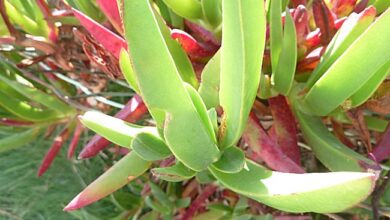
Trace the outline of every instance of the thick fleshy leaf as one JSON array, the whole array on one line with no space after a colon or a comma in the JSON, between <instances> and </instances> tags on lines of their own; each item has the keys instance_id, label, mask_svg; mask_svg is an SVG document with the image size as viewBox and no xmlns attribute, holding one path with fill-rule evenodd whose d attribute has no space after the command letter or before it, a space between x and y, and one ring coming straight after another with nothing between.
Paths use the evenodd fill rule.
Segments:
<instances>
[{"instance_id":1,"label":"thick fleshy leaf","mask_svg":"<svg viewBox=\"0 0 390 220\"><path fill-rule=\"evenodd\" d=\"M380 168L378 164L371 160L366 158L352 150L343 144L334 136L330 132L325 125L324 125L319 117L311 116L297 110L295 112L297 117L299 121L300 127L303 133L306 140L316 156L326 167L332 171L357 171L380 170Z\"/></svg>"},{"instance_id":2,"label":"thick fleshy leaf","mask_svg":"<svg viewBox=\"0 0 390 220\"><path fill-rule=\"evenodd\" d=\"M126 50L122 49L120 53L119 62L120 68L123 75L130 86L135 92L139 94L140 92L137 83L136 76L133 69L129 56Z\"/></svg>"},{"instance_id":3,"label":"thick fleshy leaf","mask_svg":"<svg viewBox=\"0 0 390 220\"><path fill-rule=\"evenodd\" d=\"M277 66L278 66L279 58L280 54L282 50L283 35L282 18L282 8L281 3L282 5L282 0L272 0L274 1L270 1L270 13L269 11L270 17L269 25L270 31L270 43L271 61L271 65L274 72Z\"/></svg>"},{"instance_id":4,"label":"thick fleshy leaf","mask_svg":"<svg viewBox=\"0 0 390 220\"><path fill-rule=\"evenodd\" d=\"M147 161L150 161L161 160L171 155L171 152L162 139L150 133L138 133L133 139L131 145L131 147L135 153L136 153L143 159Z\"/></svg>"},{"instance_id":5,"label":"thick fleshy leaf","mask_svg":"<svg viewBox=\"0 0 390 220\"><path fill-rule=\"evenodd\" d=\"M163 0L167 6L171 8L178 15L188 19L198 19L202 17L202 8L200 2L197 0L183 0L179 1L173 0Z\"/></svg>"},{"instance_id":6,"label":"thick fleshy leaf","mask_svg":"<svg viewBox=\"0 0 390 220\"><path fill-rule=\"evenodd\" d=\"M236 173L240 171L244 168L245 162L245 154L240 148L233 146L224 150L219 160L212 165L214 169L218 170L225 173Z\"/></svg>"},{"instance_id":7,"label":"thick fleshy leaf","mask_svg":"<svg viewBox=\"0 0 390 220\"><path fill-rule=\"evenodd\" d=\"M110 116L104 114L99 112L92 111L88 111L82 116L80 116L80 120L85 126L94 131L105 138L114 143L124 147L130 148L132 140L137 134L144 132L149 132L158 136L157 131L155 127L148 127L140 126L126 122L123 120Z\"/></svg>"},{"instance_id":8,"label":"thick fleshy leaf","mask_svg":"<svg viewBox=\"0 0 390 220\"><path fill-rule=\"evenodd\" d=\"M49 150L42 161L38 171L38 176L42 176L48 169L51 165L62 147L64 143L67 139L69 135L69 129L67 128L65 128L59 135L55 137L53 142Z\"/></svg>"},{"instance_id":9,"label":"thick fleshy leaf","mask_svg":"<svg viewBox=\"0 0 390 220\"><path fill-rule=\"evenodd\" d=\"M264 129L259 122L258 118L252 113L249 118L248 122L247 127L243 135L243 138L248 145L252 150L254 154L254 159L258 158L265 162L270 168L278 171L292 173L304 173L304 170L296 163L283 152L281 147L279 147L278 143L270 138Z\"/></svg>"},{"instance_id":10,"label":"thick fleshy leaf","mask_svg":"<svg viewBox=\"0 0 390 220\"><path fill-rule=\"evenodd\" d=\"M137 156L134 152L131 152L124 157L115 164L102 175L93 182L88 186L71 201L64 209L64 211L70 211L78 209L88 205L96 201L101 199L122 187L142 174L150 167L151 163L144 160Z\"/></svg>"},{"instance_id":11,"label":"thick fleshy leaf","mask_svg":"<svg viewBox=\"0 0 390 220\"><path fill-rule=\"evenodd\" d=\"M336 31L336 29L334 23L334 18L332 13L323 0L313 0L313 6L312 4L313 11L313 15L315 22L317 26L320 30L321 35L320 36L321 43L322 45L326 45L329 43Z\"/></svg>"},{"instance_id":12,"label":"thick fleshy leaf","mask_svg":"<svg viewBox=\"0 0 390 220\"><path fill-rule=\"evenodd\" d=\"M308 212L327 213L340 212L355 205L365 199L373 191L375 180L375 175L371 173L349 172L321 173L299 174L292 174L276 172L272 172L248 160L247 163L247 168L236 174L228 174L209 168L212 173L222 185L238 193L275 208L289 212Z\"/></svg>"},{"instance_id":13,"label":"thick fleshy leaf","mask_svg":"<svg viewBox=\"0 0 390 220\"><path fill-rule=\"evenodd\" d=\"M198 90L201 97L202 97L203 101L208 109L213 108L215 108L219 106L219 97L220 75L220 52L218 51L209 61L206 65L202 72L201 78L201 82L200 86Z\"/></svg>"},{"instance_id":14,"label":"thick fleshy leaf","mask_svg":"<svg viewBox=\"0 0 390 220\"><path fill-rule=\"evenodd\" d=\"M134 69L141 94L151 114L155 120L160 131L163 131L165 140L176 158L190 168L199 171L204 169L210 164L218 159L219 155L219 151L213 137L213 129L211 123L204 123L208 120L206 109L200 97L195 100L196 96L190 95L184 84L180 73L183 69L178 67L175 61L175 57L167 44L177 43L168 35L169 39L165 37L166 27L161 29L162 24L161 19L156 15L148 1L124 1L124 16L126 37L129 42L129 53ZM144 27L141 29L136 27ZM200 102L196 101L200 98Z\"/></svg>"},{"instance_id":15,"label":"thick fleshy leaf","mask_svg":"<svg viewBox=\"0 0 390 220\"><path fill-rule=\"evenodd\" d=\"M294 161L297 165L301 164L300 150L297 144L298 140L297 139L297 129L296 122L295 118L285 97L281 96L277 96L269 99L268 100L272 115L273 115L275 132L277 141L284 154L285 154Z\"/></svg>"},{"instance_id":16,"label":"thick fleshy leaf","mask_svg":"<svg viewBox=\"0 0 390 220\"><path fill-rule=\"evenodd\" d=\"M197 40L187 33L181 30L177 29L173 29L171 32L171 37L176 40L180 43L184 50L190 57L197 58L201 58L208 57L214 54L214 51L208 50L196 41Z\"/></svg>"},{"instance_id":17,"label":"thick fleshy leaf","mask_svg":"<svg viewBox=\"0 0 390 220\"><path fill-rule=\"evenodd\" d=\"M229 147L235 144L241 136L245 128L249 113L255 99L259 85L263 51L264 50L266 26L265 18L264 3L262 0L249 0L245 1L235 0L223 0L223 16L222 29L223 31L221 53L221 79L219 96L221 105L224 111L222 122L219 135L221 147Z\"/></svg>"},{"instance_id":18,"label":"thick fleshy leaf","mask_svg":"<svg viewBox=\"0 0 390 220\"><path fill-rule=\"evenodd\" d=\"M122 19L121 19L119 10L118 1L116 0L96 0L96 2L102 11L107 17L118 32L123 33L123 28Z\"/></svg>"},{"instance_id":19,"label":"thick fleshy leaf","mask_svg":"<svg viewBox=\"0 0 390 220\"><path fill-rule=\"evenodd\" d=\"M373 75L363 86L348 99L351 105L351 107L355 107L360 105L364 103L373 95L380 85L386 78L390 73L390 58L389 61L377 70L377 72L373 74Z\"/></svg>"},{"instance_id":20,"label":"thick fleshy leaf","mask_svg":"<svg viewBox=\"0 0 390 220\"><path fill-rule=\"evenodd\" d=\"M170 167L156 168L152 169L151 171L154 175L160 179L172 182L180 182L191 178L195 176L196 172L183 165L182 163L178 163Z\"/></svg>"},{"instance_id":21,"label":"thick fleshy leaf","mask_svg":"<svg viewBox=\"0 0 390 220\"><path fill-rule=\"evenodd\" d=\"M1 153L22 147L24 145L34 140L39 133L40 129L36 128L32 128L22 132L17 133L13 133L12 135L5 137L0 140L0 153Z\"/></svg>"},{"instance_id":22,"label":"thick fleshy leaf","mask_svg":"<svg viewBox=\"0 0 390 220\"><path fill-rule=\"evenodd\" d=\"M365 82L371 78L377 71L381 67L390 60L390 51L377 42L388 42L390 39L390 29L388 27L390 23L390 10L387 10L357 39L354 42L343 54L325 73L313 86L309 91L304 98L304 104L309 107L311 112L316 115L327 115L341 104L363 86ZM332 97L330 100L328 97Z\"/></svg>"},{"instance_id":23,"label":"thick fleshy leaf","mask_svg":"<svg viewBox=\"0 0 390 220\"><path fill-rule=\"evenodd\" d=\"M222 16L221 5L222 0L201 0L201 2L203 14L209 24L210 24L214 27L216 27L220 24L222 20Z\"/></svg>"},{"instance_id":24,"label":"thick fleshy leaf","mask_svg":"<svg viewBox=\"0 0 390 220\"><path fill-rule=\"evenodd\" d=\"M122 48L127 49L127 45L124 39L114 33L95 21L90 18L81 12L73 8L73 12L76 17L80 22L88 31L99 43L103 45L103 47L113 54L115 57L119 59L120 52Z\"/></svg>"},{"instance_id":25,"label":"thick fleshy leaf","mask_svg":"<svg viewBox=\"0 0 390 220\"><path fill-rule=\"evenodd\" d=\"M390 2L386 0L376 0L373 5L373 6L377 9L378 13L381 13L387 10L390 6Z\"/></svg>"},{"instance_id":26,"label":"thick fleshy leaf","mask_svg":"<svg viewBox=\"0 0 390 220\"><path fill-rule=\"evenodd\" d=\"M339 57L349 48L352 44L369 26L374 20L376 13L375 8L369 7L362 12L358 14L354 13L350 15L341 27L334 37L330 43L321 59L321 61L314 71L311 75L308 81L306 87L311 88L314 84Z\"/></svg>"},{"instance_id":27,"label":"thick fleshy leaf","mask_svg":"<svg viewBox=\"0 0 390 220\"><path fill-rule=\"evenodd\" d=\"M276 68L273 68L273 73L271 79L271 83L274 89L284 95L288 95L290 91L294 81L295 72L297 61L297 43L295 27L294 22L287 8L286 10L286 17L285 21L281 52L278 58L278 62Z\"/></svg>"},{"instance_id":28,"label":"thick fleshy leaf","mask_svg":"<svg viewBox=\"0 0 390 220\"><path fill-rule=\"evenodd\" d=\"M142 100L138 95L134 95L126 104L124 108L117 113L114 117L123 120L127 122L134 123L141 119L143 115L145 115L148 111L145 105ZM95 135L88 143L84 148L79 155L79 158L83 159L88 158L95 156L102 150L107 147L111 142L99 135Z\"/></svg>"}]
</instances>

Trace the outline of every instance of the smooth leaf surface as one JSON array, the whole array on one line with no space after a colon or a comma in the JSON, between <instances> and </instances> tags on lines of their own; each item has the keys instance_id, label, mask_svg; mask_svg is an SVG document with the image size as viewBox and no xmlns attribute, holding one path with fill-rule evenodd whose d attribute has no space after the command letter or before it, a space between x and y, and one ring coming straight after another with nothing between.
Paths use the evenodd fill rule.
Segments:
<instances>
[{"instance_id":1,"label":"smooth leaf surface","mask_svg":"<svg viewBox=\"0 0 390 220\"><path fill-rule=\"evenodd\" d=\"M110 141L121 146L129 148L131 147L131 143L134 137L139 133L148 132L157 136L158 136L157 131L155 127L147 127L139 126L134 124L128 123L120 119L109 116L102 113L93 111L89 111L82 116L80 116L80 121L87 127L100 135Z\"/></svg>"},{"instance_id":2,"label":"smooth leaf surface","mask_svg":"<svg viewBox=\"0 0 390 220\"><path fill-rule=\"evenodd\" d=\"M201 83L199 88L198 91L204 102L207 108L207 109L219 107L219 98L220 76L220 70L221 66L220 61L220 52L218 51L208 62L202 72L201 79Z\"/></svg>"},{"instance_id":3,"label":"smooth leaf surface","mask_svg":"<svg viewBox=\"0 0 390 220\"><path fill-rule=\"evenodd\" d=\"M131 143L131 147L138 156L147 161L150 161L161 160L171 155L171 153L168 147L164 142L164 141L154 135L150 133L138 133L133 139Z\"/></svg>"},{"instance_id":4,"label":"smooth leaf surface","mask_svg":"<svg viewBox=\"0 0 390 220\"><path fill-rule=\"evenodd\" d=\"M338 60L325 73L313 86L304 98L304 104L309 107L313 114L322 116L328 114L340 105L363 86L365 82L371 78L375 74L377 70L390 60L390 50L377 42L390 42L390 29L386 27L390 26L390 10L387 10L352 44ZM326 97L332 97L331 99Z\"/></svg>"},{"instance_id":5,"label":"smooth leaf surface","mask_svg":"<svg viewBox=\"0 0 390 220\"><path fill-rule=\"evenodd\" d=\"M219 160L212 165L214 169L226 173L236 173L240 171L244 167L245 163L245 155L243 151L239 148L234 146L227 148L222 154Z\"/></svg>"},{"instance_id":6,"label":"smooth leaf surface","mask_svg":"<svg viewBox=\"0 0 390 220\"><path fill-rule=\"evenodd\" d=\"M152 163L145 161L139 157L133 152L131 152L128 154L115 164L108 170L88 186L71 201L64 209L64 211L70 211L78 209L88 205L98 200L99 200L117 190L136 178L144 173Z\"/></svg>"},{"instance_id":7,"label":"smooth leaf surface","mask_svg":"<svg viewBox=\"0 0 390 220\"><path fill-rule=\"evenodd\" d=\"M295 72L297 60L297 43L295 27L293 19L290 14L288 9L286 9L286 13L284 29L284 33L282 42L282 46L280 54L277 65L275 69L273 69L273 73L271 77L271 83L274 89L284 95L288 95L290 91L294 81Z\"/></svg>"},{"instance_id":8,"label":"smooth leaf surface","mask_svg":"<svg viewBox=\"0 0 390 220\"><path fill-rule=\"evenodd\" d=\"M195 176L196 172L183 165L182 163L178 163L170 167L156 168L152 169L151 171L154 175L160 179L171 182L180 182L191 178Z\"/></svg>"},{"instance_id":9,"label":"smooth leaf surface","mask_svg":"<svg viewBox=\"0 0 390 220\"><path fill-rule=\"evenodd\" d=\"M292 174L269 171L251 161L247 160L247 168L235 174L228 174L215 170L217 169L209 168L212 173L222 185L238 193L275 208L289 212L307 212L328 213L339 212L351 207L363 200L370 194L373 189L375 180L375 175L371 173L347 172L323 173L297 174Z\"/></svg>"},{"instance_id":10,"label":"smooth leaf surface","mask_svg":"<svg viewBox=\"0 0 390 220\"><path fill-rule=\"evenodd\" d=\"M178 15L188 19L198 19L202 17L202 8L200 2L197 0L182 0L178 1L174 0L163 0L167 6L171 8Z\"/></svg>"},{"instance_id":11,"label":"smooth leaf surface","mask_svg":"<svg viewBox=\"0 0 390 220\"><path fill-rule=\"evenodd\" d=\"M326 167L332 171L357 171L380 170L380 167L373 161L366 158L352 150L343 144L334 136L330 133L319 117L311 116L297 110L295 112L297 117L299 121L300 127L303 133L306 140L316 156Z\"/></svg>"},{"instance_id":12,"label":"smooth leaf surface","mask_svg":"<svg viewBox=\"0 0 390 220\"><path fill-rule=\"evenodd\" d=\"M221 23L222 19L222 15L221 6L222 0L201 0L201 2L203 14L209 24L210 24L214 27L216 27Z\"/></svg>"},{"instance_id":13,"label":"smooth leaf surface","mask_svg":"<svg viewBox=\"0 0 390 220\"><path fill-rule=\"evenodd\" d=\"M124 6L125 10L124 15L126 37L129 43L129 54L131 59L142 96L151 114L155 120L159 129L163 130L164 138L170 149L177 159L192 169L199 171L204 169L210 164L218 159L219 155L219 151L213 137L210 133L213 129L211 124L205 123L204 117L207 113L205 107L199 108L200 104L205 105L198 102L194 103L194 97L189 94L180 75L180 70L177 66L163 35L164 30L160 30L161 23L154 13L149 1L125 1ZM136 27L144 27L141 29Z\"/></svg>"},{"instance_id":14,"label":"smooth leaf surface","mask_svg":"<svg viewBox=\"0 0 390 220\"><path fill-rule=\"evenodd\" d=\"M223 120L220 129L220 143L221 147L229 147L235 144L241 136L245 128L249 113L257 93L259 84L262 59L265 41L266 24L265 19L264 2L261 0L249 0L245 1L235 0L223 0L222 6L223 10L223 16L222 29L223 33L221 51L221 74L220 91L219 96L221 105L224 111Z\"/></svg>"},{"instance_id":15,"label":"smooth leaf surface","mask_svg":"<svg viewBox=\"0 0 390 220\"><path fill-rule=\"evenodd\" d=\"M376 12L375 8L369 7L359 14L353 13L349 16L342 26L333 38L329 44L325 52L321 58L321 62L317 66L311 75L307 82L306 87L311 88L314 84L326 71L351 45L369 26L373 22L375 18Z\"/></svg>"},{"instance_id":16,"label":"smooth leaf surface","mask_svg":"<svg viewBox=\"0 0 390 220\"><path fill-rule=\"evenodd\" d=\"M270 41L271 63L273 71L274 72L275 71L277 66L278 66L279 61L279 57L282 50L283 35L282 18L282 8L281 3L282 5L282 0L274 0L270 1L270 9L269 14L270 22L269 20L270 36Z\"/></svg>"}]
</instances>

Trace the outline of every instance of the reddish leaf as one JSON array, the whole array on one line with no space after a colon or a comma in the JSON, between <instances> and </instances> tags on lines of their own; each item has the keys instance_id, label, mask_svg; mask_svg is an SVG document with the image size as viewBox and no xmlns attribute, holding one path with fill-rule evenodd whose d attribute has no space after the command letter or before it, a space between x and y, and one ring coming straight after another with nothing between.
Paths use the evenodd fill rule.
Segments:
<instances>
[{"instance_id":1,"label":"reddish leaf","mask_svg":"<svg viewBox=\"0 0 390 220\"><path fill-rule=\"evenodd\" d=\"M294 21L295 26L297 35L297 41L298 45L302 44L305 40L309 30L308 25L308 15L307 10L304 5L299 5L294 11L293 15Z\"/></svg>"},{"instance_id":2,"label":"reddish leaf","mask_svg":"<svg viewBox=\"0 0 390 220\"><path fill-rule=\"evenodd\" d=\"M81 12L75 9L72 9L73 12L75 16L80 22L88 31L99 43L103 45L103 47L113 54L117 59L119 59L119 55L122 48L128 49L127 48L127 44L125 40L111 31L100 24L96 22Z\"/></svg>"},{"instance_id":3,"label":"reddish leaf","mask_svg":"<svg viewBox=\"0 0 390 220\"><path fill-rule=\"evenodd\" d=\"M185 20L185 24L188 29L189 29L191 33L190 34L195 37L201 40L205 43L206 46L210 47L210 49L218 50L218 49L221 45L220 40L217 39L211 32L207 30L203 27L197 24L191 22L187 20Z\"/></svg>"},{"instance_id":4,"label":"reddish leaf","mask_svg":"<svg viewBox=\"0 0 390 220\"><path fill-rule=\"evenodd\" d=\"M96 0L96 2L99 6L102 11L107 17L118 32L123 33L123 25L119 10L119 8L117 0Z\"/></svg>"},{"instance_id":5,"label":"reddish leaf","mask_svg":"<svg viewBox=\"0 0 390 220\"><path fill-rule=\"evenodd\" d=\"M187 33L181 30L175 29L174 28L171 32L171 37L179 42L188 55L195 58L199 58L208 57L212 56L215 52L216 51L211 51L206 49L199 43L193 37Z\"/></svg>"},{"instance_id":6,"label":"reddish leaf","mask_svg":"<svg viewBox=\"0 0 390 220\"><path fill-rule=\"evenodd\" d=\"M372 153L377 161L378 162L380 162L389 158L390 156L390 126L388 126L380 142L377 144Z\"/></svg>"},{"instance_id":7,"label":"reddish leaf","mask_svg":"<svg viewBox=\"0 0 390 220\"><path fill-rule=\"evenodd\" d=\"M315 22L321 33L320 37L322 45L326 45L329 43L336 31L334 24L334 20L332 12L328 8L323 0L314 0L313 3L313 13Z\"/></svg>"},{"instance_id":8,"label":"reddish leaf","mask_svg":"<svg viewBox=\"0 0 390 220\"><path fill-rule=\"evenodd\" d=\"M83 130L83 128L82 124L78 121L77 120L77 125L74 132L71 142L68 149L68 153L67 155L68 159L71 159L73 156L76 148L79 142L80 136Z\"/></svg>"},{"instance_id":9,"label":"reddish leaf","mask_svg":"<svg viewBox=\"0 0 390 220\"><path fill-rule=\"evenodd\" d=\"M333 6L332 9L332 10L338 17L342 17L347 16L353 11L357 0L332 0L331 2Z\"/></svg>"},{"instance_id":10,"label":"reddish leaf","mask_svg":"<svg viewBox=\"0 0 390 220\"><path fill-rule=\"evenodd\" d=\"M212 184L208 184L203 190L191 204L189 208L186 211L181 219L184 220L188 220L190 219L195 215L196 211L200 209L201 207L209 197L213 195L218 188L218 186Z\"/></svg>"},{"instance_id":11,"label":"reddish leaf","mask_svg":"<svg viewBox=\"0 0 390 220\"><path fill-rule=\"evenodd\" d=\"M354 11L354 12L359 13L363 11L367 6L369 1L367 0L363 0L359 1L359 3L355 6Z\"/></svg>"},{"instance_id":12,"label":"reddish leaf","mask_svg":"<svg viewBox=\"0 0 390 220\"><path fill-rule=\"evenodd\" d=\"M142 118L143 115L147 113L147 108L139 95L135 95L125 106L124 108L117 113L114 117L124 120L131 123L135 123L137 121ZM79 155L79 159L84 159L89 158L95 156L102 150L106 148L111 142L102 137L96 134L88 143L83 149Z\"/></svg>"},{"instance_id":13,"label":"reddish leaf","mask_svg":"<svg viewBox=\"0 0 390 220\"><path fill-rule=\"evenodd\" d=\"M292 0L290 1L295 9L297 7L300 5L306 5L306 0Z\"/></svg>"},{"instance_id":14,"label":"reddish leaf","mask_svg":"<svg viewBox=\"0 0 390 220\"><path fill-rule=\"evenodd\" d=\"M42 176L47 170L50 167L56 156L59 152L64 143L67 139L69 135L69 129L67 128L65 128L59 135L55 137L54 141L49 150L45 156L42 162L37 175L40 176Z\"/></svg>"},{"instance_id":15,"label":"reddish leaf","mask_svg":"<svg viewBox=\"0 0 390 220\"><path fill-rule=\"evenodd\" d=\"M268 100L272 114L273 115L275 132L278 145L280 146L284 154L285 154L297 164L299 165L301 164L300 155L300 150L297 144L298 140L297 139L297 131L296 122L285 97L280 95L279 96L273 97Z\"/></svg>"},{"instance_id":16,"label":"reddish leaf","mask_svg":"<svg viewBox=\"0 0 390 220\"><path fill-rule=\"evenodd\" d=\"M297 70L300 72L311 71L315 69L320 60L321 56L321 52L323 51L323 47L319 47L311 52L303 59L298 62L297 66Z\"/></svg>"},{"instance_id":17,"label":"reddish leaf","mask_svg":"<svg viewBox=\"0 0 390 220\"><path fill-rule=\"evenodd\" d=\"M244 140L255 154L253 159L258 160L262 160L271 168L275 170L283 172L296 173L304 173L304 170L284 153L277 143L272 141L260 123L257 117L254 113L251 113L248 122L247 127L243 135Z\"/></svg>"},{"instance_id":18,"label":"reddish leaf","mask_svg":"<svg viewBox=\"0 0 390 220\"><path fill-rule=\"evenodd\" d=\"M30 126L34 124L35 123L27 121L23 121L7 118L0 118L0 123L1 125L12 126L18 127L19 126Z\"/></svg>"},{"instance_id":19,"label":"reddish leaf","mask_svg":"<svg viewBox=\"0 0 390 220\"><path fill-rule=\"evenodd\" d=\"M346 114L351 121L353 126L357 132L366 148L369 153L372 152L372 148L371 139L370 133L364 118L364 113L362 109L353 109L351 110L346 112Z\"/></svg>"}]
</instances>

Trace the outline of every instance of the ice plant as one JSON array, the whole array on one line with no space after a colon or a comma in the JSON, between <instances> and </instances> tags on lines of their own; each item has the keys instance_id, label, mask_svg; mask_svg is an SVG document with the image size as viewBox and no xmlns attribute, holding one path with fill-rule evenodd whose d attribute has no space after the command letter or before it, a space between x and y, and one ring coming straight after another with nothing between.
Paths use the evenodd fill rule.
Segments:
<instances>
[{"instance_id":1,"label":"ice plant","mask_svg":"<svg viewBox=\"0 0 390 220\"><path fill-rule=\"evenodd\" d=\"M113 117L97 111L78 110L85 113L78 117L82 124L97 133L79 155L81 159L95 156L112 143L128 150L117 162L76 196L63 210L70 211L82 208L107 196L129 183L129 192L142 196L144 203L139 203L134 210L125 209L124 216L134 215L154 219L188 218L202 219L246 217L264 212L263 204L290 213L328 213L343 212L352 207L365 207L371 194L373 215L377 217L380 212L379 199L386 187L386 180L382 180L382 161L389 159L389 123L383 119L390 112L385 100L389 92L386 80L390 72L390 52L385 44L390 41L390 6L385 0L367 1L336 1L228 0L157 0L119 1L113 0L90 2L74 0L68 5L62 2L62 8L86 29L79 28L73 32L80 41L86 58L83 62L101 70L113 80L125 80L136 95ZM68 122L69 126L62 129L48 153L39 174L46 170L72 128L76 111L56 98L41 86L13 68L13 73L0 74L0 106L14 117L5 117L0 123L29 128L0 142L18 144L17 138L31 140L39 129L32 126L52 121ZM44 1L37 1L40 12L33 21L16 17L15 5L21 5L20 1L5 1L11 20L7 19L4 9L0 10L8 31L16 40L5 38L6 43L20 42L21 36L11 24L17 24L28 33L46 37L47 41L34 42L47 55L20 64L27 66L39 63L50 66L50 70L65 69L75 71L75 61L59 55L51 43L62 38L49 38L50 33L57 33L51 19L66 23L65 16L55 17L46 6ZM83 128L78 124L68 154L73 155L74 146ZM202 207L207 197L218 205L209 205L206 212ZM77 84L70 76L54 74L70 83ZM101 24L102 15L96 9L101 9L107 19L107 23ZM138 192L133 186L144 185ZM79 80L90 77L80 74ZM37 30L39 22L46 25ZM54 79L50 73L46 79ZM142 117L147 119L136 124Z\"/></svg>"}]
</instances>

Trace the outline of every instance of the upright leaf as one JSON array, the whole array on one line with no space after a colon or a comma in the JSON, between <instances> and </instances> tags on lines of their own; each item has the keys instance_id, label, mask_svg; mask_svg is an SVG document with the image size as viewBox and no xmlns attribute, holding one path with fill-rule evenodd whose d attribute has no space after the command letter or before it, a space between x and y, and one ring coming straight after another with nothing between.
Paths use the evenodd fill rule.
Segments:
<instances>
[{"instance_id":1,"label":"upright leaf","mask_svg":"<svg viewBox=\"0 0 390 220\"><path fill-rule=\"evenodd\" d=\"M313 86L309 91L304 98L304 104L309 107L312 113L316 115L326 115L335 109L363 86L365 82L371 78L378 70L381 67L390 60L390 50L377 42L390 42L390 30L388 27L390 23L390 8L380 16L345 52L325 73ZM332 97L331 99L327 97Z\"/></svg>"},{"instance_id":2,"label":"upright leaf","mask_svg":"<svg viewBox=\"0 0 390 220\"><path fill-rule=\"evenodd\" d=\"M220 141L221 147L228 147L233 145L237 142L245 128L249 113L257 93L259 84L262 59L265 41L266 24L265 19L264 2L261 0L248 0L244 1L238 0L223 0L223 22L222 27L223 31L221 51L221 65L220 102L224 112L222 124L220 128Z\"/></svg>"},{"instance_id":3,"label":"upright leaf","mask_svg":"<svg viewBox=\"0 0 390 220\"><path fill-rule=\"evenodd\" d=\"M190 95L184 84L180 75L180 71L170 50L164 35L165 29L161 30L161 18L157 17L149 1L144 0L140 1L124 1L124 16L126 37L129 43L129 53L134 69L141 94L160 131L163 130L165 140L170 149L177 159L190 168L197 171L205 169L208 165L217 160L219 156L219 151L213 137L213 129L211 123L204 123L210 121L207 116L206 109L202 101L197 101L193 98L200 95Z\"/></svg>"}]
</instances>

